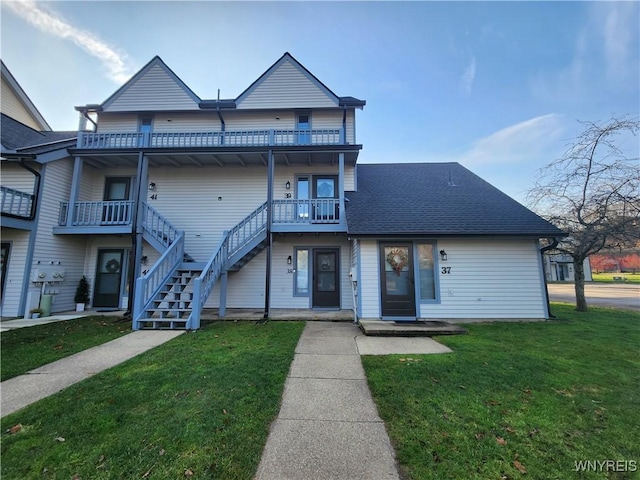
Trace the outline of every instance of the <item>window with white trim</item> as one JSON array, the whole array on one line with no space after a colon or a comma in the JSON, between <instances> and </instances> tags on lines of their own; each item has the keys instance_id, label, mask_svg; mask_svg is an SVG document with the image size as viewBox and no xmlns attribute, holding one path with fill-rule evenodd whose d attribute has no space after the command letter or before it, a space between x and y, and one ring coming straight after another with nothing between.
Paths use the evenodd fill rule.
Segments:
<instances>
[{"instance_id":1,"label":"window with white trim","mask_svg":"<svg viewBox=\"0 0 640 480\"><path fill-rule=\"evenodd\" d=\"M294 296L309 296L309 248L295 248L294 253L294 290L293 292Z\"/></svg>"}]
</instances>

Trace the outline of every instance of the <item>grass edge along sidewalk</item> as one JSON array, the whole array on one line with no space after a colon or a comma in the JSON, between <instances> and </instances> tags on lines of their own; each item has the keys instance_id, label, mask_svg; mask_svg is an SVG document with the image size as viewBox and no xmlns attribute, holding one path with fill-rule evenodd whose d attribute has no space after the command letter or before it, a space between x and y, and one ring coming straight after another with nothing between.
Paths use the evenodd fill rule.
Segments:
<instances>
[{"instance_id":1,"label":"grass edge along sidewalk","mask_svg":"<svg viewBox=\"0 0 640 480\"><path fill-rule=\"evenodd\" d=\"M637 407L640 381L640 313L592 307L585 315L574 311L575 306L554 304L553 310L559 319L549 322L476 324L468 325L469 335L437 339L454 350L451 355L363 357L363 362L373 396L394 445L399 463L407 479L442 479L537 478L552 479L639 478L640 447L637 442L637 427L640 423L640 411Z\"/></svg>"},{"instance_id":2,"label":"grass edge along sidewalk","mask_svg":"<svg viewBox=\"0 0 640 480\"><path fill-rule=\"evenodd\" d=\"M6 417L2 421L2 456L1 475L3 479L50 478L208 478L245 479L254 476L268 433L269 426L278 413L281 395L297 342L304 326L304 322L274 322L258 326L251 322L220 322L196 332L191 332Z\"/></svg>"},{"instance_id":3,"label":"grass edge along sidewalk","mask_svg":"<svg viewBox=\"0 0 640 480\"><path fill-rule=\"evenodd\" d=\"M87 349L102 344L131 332L131 323L116 316L90 316L5 331L0 334L1 351L0 380L4 381L44 365Z\"/></svg>"}]
</instances>

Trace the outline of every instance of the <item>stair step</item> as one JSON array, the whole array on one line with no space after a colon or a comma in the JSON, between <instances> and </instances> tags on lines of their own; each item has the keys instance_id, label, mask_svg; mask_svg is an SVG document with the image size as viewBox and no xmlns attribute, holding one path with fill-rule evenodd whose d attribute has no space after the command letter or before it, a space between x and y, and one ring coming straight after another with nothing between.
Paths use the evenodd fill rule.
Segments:
<instances>
[{"instance_id":1,"label":"stair step","mask_svg":"<svg viewBox=\"0 0 640 480\"><path fill-rule=\"evenodd\" d=\"M139 320L138 324L140 329L150 329L159 330L163 329L172 330L182 330L186 329L188 319L171 319L149 318Z\"/></svg>"}]
</instances>

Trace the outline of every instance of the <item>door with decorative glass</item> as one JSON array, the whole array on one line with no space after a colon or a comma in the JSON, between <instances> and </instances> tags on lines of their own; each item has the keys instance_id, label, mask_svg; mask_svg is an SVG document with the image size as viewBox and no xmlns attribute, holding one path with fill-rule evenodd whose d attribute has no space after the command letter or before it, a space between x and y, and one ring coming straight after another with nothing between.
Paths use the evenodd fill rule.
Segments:
<instances>
[{"instance_id":1,"label":"door with decorative glass","mask_svg":"<svg viewBox=\"0 0 640 480\"><path fill-rule=\"evenodd\" d=\"M115 308L119 307L124 269L123 263L124 249L103 249L98 251L98 259L96 273L93 302L93 307L110 307Z\"/></svg>"},{"instance_id":2,"label":"door with decorative glass","mask_svg":"<svg viewBox=\"0 0 640 480\"><path fill-rule=\"evenodd\" d=\"M407 317L407 319L415 319L416 315L415 288L412 247L412 243L380 243L380 254L381 312L383 317Z\"/></svg>"}]
</instances>

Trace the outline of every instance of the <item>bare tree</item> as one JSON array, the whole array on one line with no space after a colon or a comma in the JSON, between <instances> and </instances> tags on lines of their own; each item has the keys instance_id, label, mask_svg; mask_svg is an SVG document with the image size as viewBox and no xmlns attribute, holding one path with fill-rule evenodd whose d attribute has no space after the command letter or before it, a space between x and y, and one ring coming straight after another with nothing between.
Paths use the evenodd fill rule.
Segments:
<instances>
[{"instance_id":1,"label":"bare tree","mask_svg":"<svg viewBox=\"0 0 640 480\"><path fill-rule=\"evenodd\" d=\"M636 137L640 124L637 118L613 118L603 123L583 122L585 129L560 159L554 161L542 169L534 187L528 193L528 202L533 209L567 233L556 248L557 251L571 256L574 262L575 276L576 307L578 311L587 311L587 304L584 292L584 260L604 249L637 244L640 231L640 160L638 154L638 142ZM630 145L623 149L624 142L631 140L631 154L627 153Z\"/></svg>"}]
</instances>

